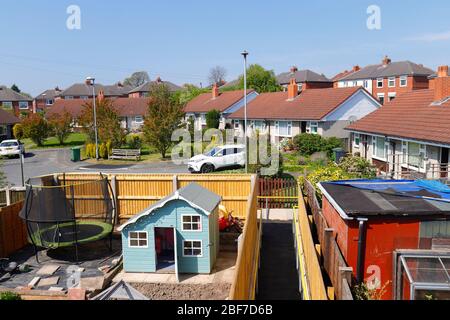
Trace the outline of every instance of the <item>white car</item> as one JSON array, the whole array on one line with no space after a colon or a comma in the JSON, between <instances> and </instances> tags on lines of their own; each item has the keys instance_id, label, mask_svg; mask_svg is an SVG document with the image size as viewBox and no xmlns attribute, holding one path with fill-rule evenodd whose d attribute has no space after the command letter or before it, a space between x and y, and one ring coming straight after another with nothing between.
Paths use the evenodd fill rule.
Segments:
<instances>
[{"instance_id":1,"label":"white car","mask_svg":"<svg viewBox=\"0 0 450 320\"><path fill-rule=\"evenodd\" d=\"M237 166L245 166L245 145L226 145L224 146L216 147L204 154L195 156L189 160L188 165L188 170L192 173L209 173L213 172L218 169Z\"/></svg>"},{"instance_id":2,"label":"white car","mask_svg":"<svg viewBox=\"0 0 450 320\"><path fill-rule=\"evenodd\" d=\"M0 147L0 156L3 157L9 157L14 156L18 157L21 153L25 154L25 149L23 143L17 140L5 140L1 142Z\"/></svg>"}]
</instances>

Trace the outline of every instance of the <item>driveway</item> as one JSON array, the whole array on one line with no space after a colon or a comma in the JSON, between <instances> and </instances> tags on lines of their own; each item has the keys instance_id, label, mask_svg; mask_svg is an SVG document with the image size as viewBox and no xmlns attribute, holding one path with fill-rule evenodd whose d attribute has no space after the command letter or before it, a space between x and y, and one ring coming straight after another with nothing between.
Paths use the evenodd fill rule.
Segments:
<instances>
[{"instance_id":1,"label":"driveway","mask_svg":"<svg viewBox=\"0 0 450 320\"><path fill-rule=\"evenodd\" d=\"M74 163L70 161L70 149L53 149L49 150L35 150L28 152L25 158L24 171L25 181L31 177L62 172L91 172L114 173L124 173L122 172L132 173L189 173L185 165L179 166L169 161L149 163L140 163L128 165L119 165L115 166L107 165L97 165L90 163L82 162ZM8 183L13 186L21 186L21 172L19 159L2 159L2 169L6 176Z\"/></svg>"}]
</instances>

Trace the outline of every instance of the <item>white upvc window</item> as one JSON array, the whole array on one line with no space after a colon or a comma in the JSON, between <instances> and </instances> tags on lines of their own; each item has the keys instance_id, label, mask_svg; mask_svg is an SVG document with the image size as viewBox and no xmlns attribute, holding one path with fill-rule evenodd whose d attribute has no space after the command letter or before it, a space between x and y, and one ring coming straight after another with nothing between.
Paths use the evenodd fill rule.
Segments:
<instances>
[{"instance_id":1,"label":"white upvc window","mask_svg":"<svg viewBox=\"0 0 450 320\"><path fill-rule=\"evenodd\" d=\"M308 124L307 125L306 132L312 134L318 134L318 122L314 121L310 121L306 123Z\"/></svg>"},{"instance_id":2,"label":"white upvc window","mask_svg":"<svg viewBox=\"0 0 450 320\"><path fill-rule=\"evenodd\" d=\"M183 241L183 256L186 257L202 257L203 255L202 241L200 240L187 240Z\"/></svg>"},{"instance_id":3,"label":"white upvc window","mask_svg":"<svg viewBox=\"0 0 450 320\"><path fill-rule=\"evenodd\" d=\"M400 79L400 87L407 87L408 83L408 77L406 76L401 76Z\"/></svg>"},{"instance_id":4,"label":"white upvc window","mask_svg":"<svg viewBox=\"0 0 450 320\"><path fill-rule=\"evenodd\" d=\"M182 231L189 232L198 232L202 231L202 219L200 215L182 215L182 225L181 227Z\"/></svg>"},{"instance_id":5,"label":"white upvc window","mask_svg":"<svg viewBox=\"0 0 450 320\"><path fill-rule=\"evenodd\" d=\"M145 231L130 231L128 236L129 240L129 247L132 248L148 248L148 233Z\"/></svg>"},{"instance_id":6,"label":"white upvc window","mask_svg":"<svg viewBox=\"0 0 450 320\"><path fill-rule=\"evenodd\" d=\"M383 105L385 102L385 94L383 93L381 93L377 95L379 102Z\"/></svg>"},{"instance_id":7,"label":"white upvc window","mask_svg":"<svg viewBox=\"0 0 450 320\"><path fill-rule=\"evenodd\" d=\"M46 99L46 102L45 102L47 106L53 105L54 104L54 100L52 99Z\"/></svg>"},{"instance_id":8,"label":"white upvc window","mask_svg":"<svg viewBox=\"0 0 450 320\"><path fill-rule=\"evenodd\" d=\"M276 121L275 124L275 129L276 133L278 136L287 137L292 137L292 122L290 121Z\"/></svg>"},{"instance_id":9,"label":"white upvc window","mask_svg":"<svg viewBox=\"0 0 450 320\"><path fill-rule=\"evenodd\" d=\"M74 100L74 97L72 96L65 96L65 100Z\"/></svg>"},{"instance_id":10,"label":"white upvc window","mask_svg":"<svg viewBox=\"0 0 450 320\"><path fill-rule=\"evenodd\" d=\"M3 101L2 103L2 107L5 109L12 109L13 105L14 104L10 101Z\"/></svg>"},{"instance_id":11,"label":"white upvc window","mask_svg":"<svg viewBox=\"0 0 450 320\"><path fill-rule=\"evenodd\" d=\"M20 101L19 104L19 109L24 110L29 108L28 103L27 101Z\"/></svg>"},{"instance_id":12,"label":"white upvc window","mask_svg":"<svg viewBox=\"0 0 450 320\"><path fill-rule=\"evenodd\" d=\"M135 123L142 124L144 121L143 116L135 116Z\"/></svg>"},{"instance_id":13,"label":"white upvc window","mask_svg":"<svg viewBox=\"0 0 450 320\"><path fill-rule=\"evenodd\" d=\"M383 88L384 84L384 79L382 78L378 78L377 81L377 88Z\"/></svg>"},{"instance_id":14,"label":"white upvc window","mask_svg":"<svg viewBox=\"0 0 450 320\"><path fill-rule=\"evenodd\" d=\"M396 78L394 77L389 77L388 80L388 87L392 88L396 86Z\"/></svg>"},{"instance_id":15,"label":"white upvc window","mask_svg":"<svg viewBox=\"0 0 450 320\"><path fill-rule=\"evenodd\" d=\"M240 120L233 120L234 128L235 130L239 130L240 128Z\"/></svg>"},{"instance_id":16,"label":"white upvc window","mask_svg":"<svg viewBox=\"0 0 450 320\"><path fill-rule=\"evenodd\" d=\"M358 86L358 82L357 81L353 81L353 83L352 87L354 87Z\"/></svg>"},{"instance_id":17,"label":"white upvc window","mask_svg":"<svg viewBox=\"0 0 450 320\"><path fill-rule=\"evenodd\" d=\"M360 134L359 133L355 133L354 136L354 147L356 148L360 148L361 138Z\"/></svg>"},{"instance_id":18,"label":"white upvc window","mask_svg":"<svg viewBox=\"0 0 450 320\"><path fill-rule=\"evenodd\" d=\"M206 113L205 115L204 113L200 115L200 122L202 126L207 124L206 119Z\"/></svg>"},{"instance_id":19,"label":"white upvc window","mask_svg":"<svg viewBox=\"0 0 450 320\"><path fill-rule=\"evenodd\" d=\"M426 145L418 143L412 142L403 141L402 143L403 165L407 165L419 169L424 169L425 165L424 163L426 156Z\"/></svg>"},{"instance_id":20,"label":"white upvc window","mask_svg":"<svg viewBox=\"0 0 450 320\"><path fill-rule=\"evenodd\" d=\"M392 92L388 93L388 100L389 102L393 101L396 97L396 93L395 92Z\"/></svg>"},{"instance_id":21,"label":"white upvc window","mask_svg":"<svg viewBox=\"0 0 450 320\"><path fill-rule=\"evenodd\" d=\"M252 126L253 130L258 130L256 131L263 132L265 129L265 122L261 120L253 120L255 121L251 121L251 128Z\"/></svg>"},{"instance_id":22,"label":"white upvc window","mask_svg":"<svg viewBox=\"0 0 450 320\"><path fill-rule=\"evenodd\" d=\"M364 80L363 85L365 89L368 89L369 87L369 80Z\"/></svg>"},{"instance_id":23,"label":"white upvc window","mask_svg":"<svg viewBox=\"0 0 450 320\"><path fill-rule=\"evenodd\" d=\"M373 157L377 158L381 160L386 160L387 156L386 139L383 137L374 137L372 138L373 146Z\"/></svg>"}]
</instances>

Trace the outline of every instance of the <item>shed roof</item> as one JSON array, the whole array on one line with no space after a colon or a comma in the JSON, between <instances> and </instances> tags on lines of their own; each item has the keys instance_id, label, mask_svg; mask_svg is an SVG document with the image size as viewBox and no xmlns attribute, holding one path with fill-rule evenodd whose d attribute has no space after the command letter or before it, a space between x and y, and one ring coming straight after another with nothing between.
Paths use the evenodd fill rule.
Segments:
<instances>
[{"instance_id":1,"label":"shed roof","mask_svg":"<svg viewBox=\"0 0 450 320\"><path fill-rule=\"evenodd\" d=\"M122 231L128 225L136 223L140 218L150 215L154 211L162 207L170 201L175 200L183 200L193 207L203 211L207 216L218 206L222 199L220 196L204 188L196 183L190 183L190 184L182 188L177 191L153 204L149 207L129 220L124 224L118 228L118 231Z\"/></svg>"},{"instance_id":2,"label":"shed roof","mask_svg":"<svg viewBox=\"0 0 450 320\"><path fill-rule=\"evenodd\" d=\"M347 181L325 182L320 183L319 187L325 196L340 214L342 218L346 219L389 216L401 217L422 216L435 216L450 215L450 187L438 182L433 181L413 180L349 180Z\"/></svg>"}]
</instances>

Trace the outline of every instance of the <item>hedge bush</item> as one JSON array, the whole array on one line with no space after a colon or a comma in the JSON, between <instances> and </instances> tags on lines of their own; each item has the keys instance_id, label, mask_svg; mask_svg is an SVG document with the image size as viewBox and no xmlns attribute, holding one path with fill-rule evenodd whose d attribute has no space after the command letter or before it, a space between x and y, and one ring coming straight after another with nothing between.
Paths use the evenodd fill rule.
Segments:
<instances>
[{"instance_id":1,"label":"hedge bush","mask_svg":"<svg viewBox=\"0 0 450 320\"><path fill-rule=\"evenodd\" d=\"M342 140L336 137L324 138L321 135L304 133L294 137L293 143L296 149L298 149L302 155L309 156L317 152L327 152L328 156L331 157L333 149L343 147Z\"/></svg>"}]
</instances>

